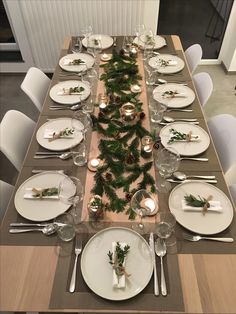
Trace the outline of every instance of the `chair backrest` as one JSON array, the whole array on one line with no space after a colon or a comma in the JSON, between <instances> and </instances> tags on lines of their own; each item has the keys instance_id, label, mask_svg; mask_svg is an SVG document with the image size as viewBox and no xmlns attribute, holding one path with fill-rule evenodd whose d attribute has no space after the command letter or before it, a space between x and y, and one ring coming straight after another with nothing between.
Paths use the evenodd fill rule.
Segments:
<instances>
[{"instance_id":1,"label":"chair backrest","mask_svg":"<svg viewBox=\"0 0 236 314\"><path fill-rule=\"evenodd\" d=\"M236 183L230 186L229 187L231 194L234 202L235 208L236 206Z\"/></svg>"},{"instance_id":2,"label":"chair backrest","mask_svg":"<svg viewBox=\"0 0 236 314\"><path fill-rule=\"evenodd\" d=\"M10 110L4 116L1 122L0 127L0 149L15 167L18 171L20 170L31 138L35 127L35 122L29 118L24 114L18 111Z\"/></svg>"},{"instance_id":3,"label":"chair backrest","mask_svg":"<svg viewBox=\"0 0 236 314\"><path fill-rule=\"evenodd\" d=\"M13 191L13 186L9 184L4 181L0 180L0 222L2 219L8 204Z\"/></svg>"},{"instance_id":4,"label":"chair backrest","mask_svg":"<svg viewBox=\"0 0 236 314\"><path fill-rule=\"evenodd\" d=\"M21 89L26 93L38 109L40 111L41 111L44 100L49 87L51 81L40 69L33 67L31 67L28 71L21 85Z\"/></svg>"},{"instance_id":5,"label":"chair backrest","mask_svg":"<svg viewBox=\"0 0 236 314\"><path fill-rule=\"evenodd\" d=\"M198 65L202 58L202 53L203 55L202 48L199 44L193 44L185 50L185 54L189 68L189 69L191 73L192 74Z\"/></svg>"},{"instance_id":6,"label":"chair backrest","mask_svg":"<svg viewBox=\"0 0 236 314\"><path fill-rule=\"evenodd\" d=\"M214 144L221 163L224 172L228 172L227 171L236 161L236 119L234 116L227 114L221 114L216 116L215 116L208 120L208 125Z\"/></svg>"},{"instance_id":7,"label":"chair backrest","mask_svg":"<svg viewBox=\"0 0 236 314\"><path fill-rule=\"evenodd\" d=\"M201 72L194 75L193 78L194 83L199 99L202 106L204 106L208 100L213 90L213 83L211 78L209 74L205 72Z\"/></svg>"}]
</instances>

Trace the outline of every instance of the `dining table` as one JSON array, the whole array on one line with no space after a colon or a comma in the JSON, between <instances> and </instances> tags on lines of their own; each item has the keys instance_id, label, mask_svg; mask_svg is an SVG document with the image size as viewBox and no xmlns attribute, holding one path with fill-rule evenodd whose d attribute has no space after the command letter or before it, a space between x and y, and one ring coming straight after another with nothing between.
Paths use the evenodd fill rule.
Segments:
<instances>
[{"instance_id":1,"label":"dining table","mask_svg":"<svg viewBox=\"0 0 236 314\"><path fill-rule=\"evenodd\" d=\"M175 234L176 244L167 250L167 254L164 258L168 296L154 295L152 269L148 270L148 257L143 258L143 264L139 265L137 276L141 278L149 278L134 292L127 287L121 292L112 292L111 296L104 293L106 279L99 278L104 271L103 258L107 260L107 256L102 257L92 252L93 246L104 252L103 248L99 246L99 241L109 241L109 235L117 232L133 238L132 223L125 212L105 211L104 217L95 223L88 215L88 203L93 194L91 191L94 184L95 173L86 166L79 167L74 165L72 158L63 160L59 158L39 159L34 158L36 152L47 152L46 148L39 144L38 131L45 123L60 119L71 119L74 112L68 108L63 110L51 110L50 106L57 105L50 92L53 87L62 82L82 79L76 75L64 70L59 64L64 57L71 53L71 37L65 38L55 69L47 95L15 186L14 191L1 224L0 237L0 312L66 312L91 313L236 313L236 232L235 209L207 124L207 120L197 94L186 60L180 38L175 35L162 35L166 42L163 46L154 50L158 53L176 56L182 60L184 65L181 70L173 74L158 73L158 77L175 83L184 82L195 94L194 100L185 108L193 111L167 110L166 115L175 118L197 119L200 128L205 131L209 140L207 147L193 157L206 158L208 161L181 160L179 170L188 175L214 175L217 181L211 188L221 191L229 209L230 223L216 234L212 231L213 236L234 238L234 242L230 243L203 240L196 242L186 241L183 237L183 232L189 232L189 227L177 219ZM59 168L66 174L76 176L81 180L85 191L82 203L82 213L85 223L76 229L83 241L83 248L78 260L76 287L74 293L69 293L69 285L74 263L74 241L63 242L54 234L49 236L34 232L18 234L9 233L10 223L20 222L25 223L35 222L18 213L16 206L19 206L19 189L24 182L33 176L44 175L47 181L47 172L57 172ZM146 85L143 55L136 42L135 59L138 67L140 92L138 96L143 105L143 124L149 131L153 132L148 103L153 95L153 86ZM179 182L173 182L171 193L157 193L159 210L169 211L181 192ZM143 219L149 231L141 236L135 235L142 244L142 248L136 248L135 252L137 260L148 247L150 231L155 233L156 215ZM102 136L96 130L86 133L86 140L89 144L89 159L98 155L98 144ZM101 279L95 288L90 275L86 276L86 270L91 261L87 260L90 253L97 262L97 273L92 275ZM101 52L111 56L115 51L119 53L123 44L124 36L113 37L112 44ZM93 89L98 105L102 95L106 94L104 81L98 80ZM159 152L163 144L159 137L165 125L160 125L155 136L155 151L149 161ZM197 194L204 186L199 187L198 183L191 181L182 184L192 184ZM152 164L150 171L155 180L159 180L156 168ZM160 283L160 261L156 256L157 276ZM104 67L98 67L99 77L104 73ZM216 230L217 226L207 218L212 229ZM32 170L44 170L41 174L33 174ZM107 64L101 58L97 55L100 65ZM100 108L96 105L94 115L98 115Z\"/></svg>"}]
</instances>

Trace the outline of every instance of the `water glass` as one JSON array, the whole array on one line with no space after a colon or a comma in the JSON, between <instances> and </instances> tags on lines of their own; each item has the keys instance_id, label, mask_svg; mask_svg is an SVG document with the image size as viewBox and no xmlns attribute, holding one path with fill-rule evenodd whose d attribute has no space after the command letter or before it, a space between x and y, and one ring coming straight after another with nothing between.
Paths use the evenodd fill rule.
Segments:
<instances>
[{"instance_id":1,"label":"water glass","mask_svg":"<svg viewBox=\"0 0 236 314\"><path fill-rule=\"evenodd\" d=\"M72 148L71 149L74 165L79 166L83 166L87 163L88 157L88 153L87 148L85 143L84 142Z\"/></svg>"},{"instance_id":2,"label":"water glass","mask_svg":"<svg viewBox=\"0 0 236 314\"><path fill-rule=\"evenodd\" d=\"M166 178L170 177L174 172L178 170L180 162L180 156L176 150L174 148L170 147L165 147L167 148L164 148L156 154L155 159L155 164L159 172L160 176L157 181L157 188L159 192L165 193L169 192L171 188L171 184L170 183L166 181Z\"/></svg>"},{"instance_id":3,"label":"water glass","mask_svg":"<svg viewBox=\"0 0 236 314\"><path fill-rule=\"evenodd\" d=\"M176 244L176 238L174 232L175 231L176 219L174 215L171 212L167 211L160 211L156 216L155 232L158 237L165 240L167 246L172 246Z\"/></svg>"},{"instance_id":4,"label":"water glass","mask_svg":"<svg viewBox=\"0 0 236 314\"><path fill-rule=\"evenodd\" d=\"M72 215L68 213L64 213L57 217L56 217L54 221L57 223L60 223L64 225L60 226L57 232L58 236L62 241L67 242L71 241L75 236L75 233L74 220Z\"/></svg>"},{"instance_id":5,"label":"water glass","mask_svg":"<svg viewBox=\"0 0 236 314\"><path fill-rule=\"evenodd\" d=\"M150 99L149 104L151 120L154 123L160 123L162 121L164 112L166 111L166 107L160 103L154 100L155 99Z\"/></svg>"},{"instance_id":6,"label":"water glass","mask_svg":"<svg viewBox=\"0 0 236 314\"><path fill-rule=\"evenodd\" d=\"M82 43L80 37L76 36L78 37L73 37L72 40L72 44L71 49L73 53L80 53L82 50Z\"/></svg>"}]
</instances>

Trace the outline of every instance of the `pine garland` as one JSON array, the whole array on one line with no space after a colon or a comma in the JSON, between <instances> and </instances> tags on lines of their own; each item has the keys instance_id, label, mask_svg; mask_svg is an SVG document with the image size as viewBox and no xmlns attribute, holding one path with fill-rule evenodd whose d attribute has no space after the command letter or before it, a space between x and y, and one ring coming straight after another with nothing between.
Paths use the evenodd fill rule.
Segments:
<instances>
[{"instance_id":1,"label":"pine garland","mask_svg":"<svg viewBox=\"0 0 236 314\"><path fill-rule=\"evenodd\" d=\"M150 132L142 126L142 120L146 117L142 110L142 104L138 98L138 94L130 92L131 85L137 84L141 77L138 73L138 67L135 59L129 57L118 55L115 51L111 60L105 64L101 65L105 72L99 78L104 81L107 94L109 97L109 103L104 110L100 109L98 116L92 115L93 125L93 130L101 134L104 138L100 140L98 147L100 151L99 158L103 160L103 165L98 168L94 177L95 183L91 192L100 196L107 195L108 202L105 206L106 210L119 213L125 211L131 220L135 217L134 211L129 207L130 199L135 192L141 188L148 189L153 192L155 191L155 180L148 172L152 166L152 162L148 162L140 166L141 151L140 153L141 142L141 138L146 135L151 136ZM121 118L120 108L127 102L134 104L137 114L137 119L134 124L127 124ZM117 189L120 195L124 195L124 198L117 196ZM137 187L130 190L131 184L133 184Z\"/></svg>"}]
</instances>

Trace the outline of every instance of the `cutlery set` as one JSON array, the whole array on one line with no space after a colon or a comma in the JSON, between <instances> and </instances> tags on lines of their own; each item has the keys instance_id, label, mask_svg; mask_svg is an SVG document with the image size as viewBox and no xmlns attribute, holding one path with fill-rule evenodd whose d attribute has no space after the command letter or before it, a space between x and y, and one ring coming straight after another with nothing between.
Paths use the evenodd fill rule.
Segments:
<instances>
[{"instance_id":1,"label":"cutlery set","mask_svg":"<svg viewBox=\"0 0 236 314\"><path fill-rule=\"evenodd\" d=\"M63 153L59 152L55 152L41 153L39 152L34 155L34 159L41 159L54 158L58 158L62 160L65 160L71 158L73 154L72 152L65 152Z\"/></svg>"}]
</instances>

